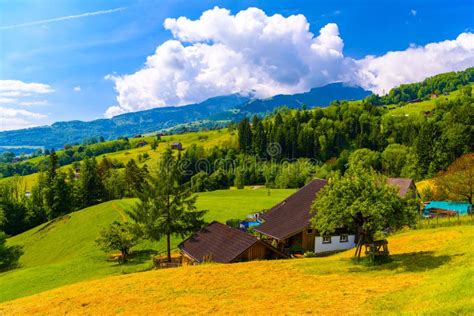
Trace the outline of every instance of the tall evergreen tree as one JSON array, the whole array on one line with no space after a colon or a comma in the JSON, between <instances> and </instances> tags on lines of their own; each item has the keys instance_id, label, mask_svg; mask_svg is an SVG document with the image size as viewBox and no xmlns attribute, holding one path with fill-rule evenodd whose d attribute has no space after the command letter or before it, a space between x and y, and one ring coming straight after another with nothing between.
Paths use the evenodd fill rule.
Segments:
<instances>
[{"instance_id":1,"label":"tall evergreen tree","mask_svg":"<svg viewBox=\"0 0 474 316\"><path fill-rule=\"evenodd\" d=\"M98 172L97 163L95 158L87 158L83 160L81 170L79 188L82 207L85 207L97 204L101 202L103 198L104 194L104 188L102 183Z\"/></svg>"},{"instance_id":2,"label":"tall evergreen tree","mask_svg":"<svg viewBox=\"0 0 474 316\"><path fill-rule=\"evenodd\" d=\"M127 196L136 196L137 192L141 192L143 188L143 184L148 173L147 167L140 168L136 163L134 159L132 159L126 164L125 171L125 176L126 190Z\"/></svg>"},{"instance_id":3,"label":"tall evergreen tree","mask_svg":"<svg viewBox=\"0 0 474 316\"><path fill-rule=\"evenodd\" d=\"M238 126L238 130L239 148L245 153L250 153L252 149L252 133L250 125L248 118L244 118L239 124Z\"/></svg>"},{"instance_id":4,"label":"tall evergreen tree","mask_svg":"<svg viewBox=\"0 0 474 316\"><path fill-rule=\"evenodd\" d=\"M130 217L135 224L137 229L146 238L151 240L158 241L165 237L167 245L167 253L168 261L171 262L171 236L179 236L183 238L192 233L200 229L204 224L203 217L206 211L197 211L195 205L196 197L187 185L179 185L178 180L180 176L176 159L172 156L172 152L168 147L163 154L159 163L158 168L155 174L148 177L143 186L143 191L138 193L139 201L137 205L131 210L127 212Z\"/></svg>"}]
</instances>

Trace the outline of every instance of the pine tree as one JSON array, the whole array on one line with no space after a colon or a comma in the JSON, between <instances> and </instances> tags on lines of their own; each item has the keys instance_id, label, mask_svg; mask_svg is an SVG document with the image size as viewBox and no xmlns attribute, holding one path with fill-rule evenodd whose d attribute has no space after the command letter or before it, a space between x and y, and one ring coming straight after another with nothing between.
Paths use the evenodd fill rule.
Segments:
<instances>
[{"instance_id":1,"label":"pine tree","mask_svg":"<svg viewBox=\"0 0 474 316\"><path fill-rule=\"evenodd\" d=\"M79 188L80 195L81 199L82 207L85 207L97 204L101 202L103 198L105 190L102 183L98 172L97 163L95 158L85 158L82 163Z\"/></svg>"},{"instance_id":2,"label":"pine tree","mask_svg":"<svg viewBox=\"0 0 474 316\"><path fill-rule=\"evenodd\" d=\"M238 125L239 147L244 153L250 153L252 149L252 133L250 125L248 118L244 118Z\"/></svg>"},{"instance_id":3,"label":"pine tree","mask_svg":"<svg viewBox=\"0 0 474 316\"><path fill-rule=\"evenodd\" d=\"M138 192L139 202L133 209L127 212L130 217L135 224L137 230L141 232L146 239L158 241L165 237L167 241L167 253L168 261L171 262L171 236L179 236L183 238L192 233L200 229L204 224L203 217L206 211L197 211L195 205L196 197L187 185L179 185L178 180L180 176L176 159L172 156L172 151L168 148L163 154L155 174L151 176L144 182L142 192Z\"/></svg>"}]
</instances>

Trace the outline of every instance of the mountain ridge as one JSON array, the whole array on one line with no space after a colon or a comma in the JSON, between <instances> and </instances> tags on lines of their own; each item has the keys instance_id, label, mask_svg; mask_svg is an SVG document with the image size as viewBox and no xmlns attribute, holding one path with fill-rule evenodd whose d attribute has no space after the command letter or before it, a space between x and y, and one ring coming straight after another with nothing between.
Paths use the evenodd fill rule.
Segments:
<instances>
[{"instance_id":1,"label":"mountain ridge","mask_svg":"<svg viewBox=\"0 0 474 316\"><path fill-rule=\"evenodd\" d=\"M50 125L17 130L0 132L0 146L42 146L46 148L60 148L67 144L82 142L88 138L101 136L107 139L113 139L123 136L131 137L135 135L170 129L185 124L201 122L195 126L200 128L221 126L227 123L238 120L245 116L262 115L272 112L276 107L285 106L292 108L300 108L303 104L309 107L325 107L335 100L346 100L361 99L371 94L371 93L359 87L352 87L339 83L333 83L322 87L313 88L307 92L289 95L278 95L265 99L256 99L238 94L213 97L198 103L181 106L168 106L141 111L121 114L108 119L99 119L91 121L83 121L77 120L56 122Z\"/></svg>"}]
</instances>

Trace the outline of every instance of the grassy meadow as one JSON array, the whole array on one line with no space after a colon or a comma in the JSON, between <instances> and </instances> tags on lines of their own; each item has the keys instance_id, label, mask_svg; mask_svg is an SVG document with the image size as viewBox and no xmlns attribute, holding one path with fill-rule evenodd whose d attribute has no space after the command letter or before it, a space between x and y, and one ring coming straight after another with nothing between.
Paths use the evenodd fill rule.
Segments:
<instances>
[{"instance_id":1,"label":"grassy meadow","mask_svg":"<svg viewBox=\"0 0 474 316\"><path fill-rule=\"evenodd\" d=\"M39 226L9 239L8 244L23 245L24 254L20 260L20 268L5 272L0 274L0 302L37 293L54 288L88 279L144 270L151 267L151 255L165 250L165 242L161 241L157 243L144 241L135 248L137 255L129 264L119 265L113 261L107 261L107 255L98 248L94 242L101 228L106 226L115 220L126 220L125 210L135 203L134 198L107 202L78 211ZM226 190L200 193L197 202L198 209L205 209L209 211L206 216L207 221L217 220L223 222L232 218L242 218L251 213L268 208L279 202L295 191L288 189L268 190L264 188L257 189L247 188L243 190ZM181 240L174 237L171 244L175 247Z\"/></svg>"},{"instance_id":2,"label":"grassy meadow","mask_svg":"<svg viewBox=\"0 0 474 316\"><path fill-rule=\"evenodd\" d=\"M11 314L91 314L110 315L119 313L132 314L146 314L153 310L162 314L238 314L242 313L263 314L379 314L472 314L474 310L474 235L474 225L418 230L412 230L389 237L389 247L393 261L380 266L371 266L353 263L351 258L353 250L322 258L240 263L230 265L214 264L151 271L119 276L79 283L28 297L0 304L0 313Z\"/></svg>"},{"instance_id":3,"label":"grassy meadow","mask_svg":"<svg viewBox=\"0 0 474 316\"><path fill-rule=\"evenodd\" d=\"M436 98L419 102L409 103L403 106L387 106L390 110L387 115L396 116L419 116L423 115L425 111L429 111L433 110L436 106L436 102L440 100L447 99L449 100L457 98L460 96L460 89L452 92L447 95L442 95ZM474 83L470 85L474 88Z\"/></svg>"}]
</instances>

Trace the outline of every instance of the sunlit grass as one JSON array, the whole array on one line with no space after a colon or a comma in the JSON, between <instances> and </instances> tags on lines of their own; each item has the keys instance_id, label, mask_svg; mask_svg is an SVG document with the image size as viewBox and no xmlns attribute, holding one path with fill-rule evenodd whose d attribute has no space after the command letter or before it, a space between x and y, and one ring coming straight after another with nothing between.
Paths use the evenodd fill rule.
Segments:
<instances>
[{"instance_id":1,"label":"sunlit grass","mask_svg":"<svg viewBox=\"0 0 474 316\"><path fill-rule=\"evenodd\" d=\"M7 314L50 314L77 313L107 315L116 313L139 314L157 313L164 314L301 314L305 313L339 315L356 314L469 314L474 311L474 264L474 225L434 229L409 231L389 238L389 247L393 261L380 266L355 265L350 259L353 251L344 252L330 257L274 261L261 261L228 265L212 264L131 274L76 284L0 305L0 310Z\"/></svg>"},{"instance_id":2,"label":"sunlit grass","mask_svg":"<svg viewBox=\"0 0 474 316\"><path fill-rule=\"evenodd\" d=\"M20 259L21 268L6 272L0 274L0 301L5 301L88 279L143 270L151 267L151 255L166 250L164 240L157 243L145 241L135 248L138 257L129 264L121 266L114 262L107 262L107 256L93 243L100 229L114 221L126 218L124 210L129 209L136 201L132 199L126 199L108 202L76 212L55 221L46 223L10 239L9 244L23 245L24 254ZM225 223L226 219L237 218L244 218L249 214L272 206L291 194L295 190L271 190L270 196L265 188L260 189L230 190L208 192L199 194L197 205L198 209L205 209L209 210L206 216L207 221L217 220ZM171 246L175 247L181 240L173 237Z\"/></svg>"}]
</instances>

